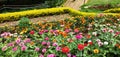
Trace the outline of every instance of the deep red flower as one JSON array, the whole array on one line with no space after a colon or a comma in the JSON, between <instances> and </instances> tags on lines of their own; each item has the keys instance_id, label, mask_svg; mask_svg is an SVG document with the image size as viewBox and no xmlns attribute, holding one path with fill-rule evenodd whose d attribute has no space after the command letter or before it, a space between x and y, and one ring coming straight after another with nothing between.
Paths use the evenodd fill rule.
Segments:
<instances>
[{"instance_id":1,"label":"deep red flower","mask_svg":"<svg viewBox=\"0 0 120 57\"><path fill-rule=\"evenodd\" d=\"M89 43L84 43L84 46L87 46L88 44Z\"/></svg>"},{"instance_id":2,"label":"deep red flower","mask_svg":"<svg viewBox=\"0 0 120 57\"><path fill-rule=\"evenodd\" d=\"M84 49L84 45L82 44L78 44L78 50L83 50Z\"/></svg>"},{"instance_id":3,"label":"deep red flower","mask_svg":"<svg viewBox=\"0 0 120 57\"><path fill-rule=\"evenodd\" d=\"M89 45L93 45L93 42L89 42L88 41Z\"/></svg>"},{"instance_id":4,"label":"deep red flower","mask_svg":"<svg viewBox=\"0 0 120 57\"><path fill-rule=\"evenodd\" d=\"M30 30L30 34L34 34L34 33L33 29L31 32Z\"/></svg>"},{"instance_id":5,"label":"deep red flower","mask_svg":"<svg viewBox=\"0 0 120 57\"><path fill-rule=\"evenodd\" d=\"M70 51L69 47L65 46L67 47L63 47L62 50L63 53L68 53Z\"/></svg>"}]
</instances>

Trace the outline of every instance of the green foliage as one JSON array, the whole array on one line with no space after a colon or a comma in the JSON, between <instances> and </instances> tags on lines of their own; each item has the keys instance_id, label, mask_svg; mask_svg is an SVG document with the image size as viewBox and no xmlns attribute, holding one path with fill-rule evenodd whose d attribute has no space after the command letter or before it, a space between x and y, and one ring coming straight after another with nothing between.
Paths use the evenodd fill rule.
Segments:
<instances>
[{"instance_id":1,"label":"green foliage","mask_svg":"<svg viewBox=\"0 0 120 57\"><path fill-rule=\"evenodd\" d=\"M30 26L30 20L28 18L24 17L20 19L19 22L18 26L21 28L26 28Z\"/></svg>"}]
</instances>

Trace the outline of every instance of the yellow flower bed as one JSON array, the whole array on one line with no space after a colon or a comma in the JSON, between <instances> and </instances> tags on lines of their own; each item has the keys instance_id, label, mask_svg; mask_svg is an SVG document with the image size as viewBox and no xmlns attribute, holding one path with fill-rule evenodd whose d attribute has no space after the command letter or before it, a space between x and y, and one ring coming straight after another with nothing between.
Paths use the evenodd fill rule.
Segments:
<instances>
[{"instance_id":1,"label":"yellow flower bed","mask_svg":"<svg viewBox=\"0 0 120 57\"><path fill-rule=\"evenodd\" d=\"M52 8L42 9L38 9L23 11L19 12L5 13L0 14L0 22L9 21L18 20L22 17L27 17L32 18L36 17L49 15L58 14L68 13L74 15L75 16L79 15L86 16L92 16L90 15L94 16L98 14L96 13L91 13L81 12L68 7L61 7L57 8ZM116 15L116 14L106 13L104 14ZM118 15L119 14L117 14L117 15Z\"/></svg>"},{"instance_id":2,"label":"yellow flower bed","mask_svg":"<svg viewBox=\"0 0 120 57\"><path fill-rule=\"evenodd\" d=\"M115 9L110 9L103 11L106 13L120 13L120 8L113 8Z\"/></svg>"}]
</instances>

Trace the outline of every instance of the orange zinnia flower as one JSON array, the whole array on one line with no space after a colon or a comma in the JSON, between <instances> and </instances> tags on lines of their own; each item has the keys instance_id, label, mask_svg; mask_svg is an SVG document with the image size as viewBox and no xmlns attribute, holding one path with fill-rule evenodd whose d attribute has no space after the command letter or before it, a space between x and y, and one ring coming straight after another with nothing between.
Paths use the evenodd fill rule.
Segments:
<instances>
[{"instance_id":1,"label":"orange zinnia flower","mask_svg":"<svg viewBox=\"0 0 120 57\"><path fill-rule=\"evenodd\" d=\"M34 45L35 44L32 40L30 43L30 45Z\"/></svg>"}]
</instances>

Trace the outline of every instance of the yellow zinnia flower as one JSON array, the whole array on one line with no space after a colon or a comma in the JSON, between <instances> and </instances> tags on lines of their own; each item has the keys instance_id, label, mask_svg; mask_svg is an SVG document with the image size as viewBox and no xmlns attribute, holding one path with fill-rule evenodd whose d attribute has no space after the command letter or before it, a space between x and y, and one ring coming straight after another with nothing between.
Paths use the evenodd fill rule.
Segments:
<instances>
[{"instance_id":1,"label":"yellow zinnia flower","mask_svg":"<svg viewBox=\"0 0 120 57\"><path fill-rule=\"evenodd\" d=\"M92 50L95 52L93 53L99 53L99 50L97 49Z\"/></svg>"}]
</instances>

